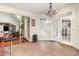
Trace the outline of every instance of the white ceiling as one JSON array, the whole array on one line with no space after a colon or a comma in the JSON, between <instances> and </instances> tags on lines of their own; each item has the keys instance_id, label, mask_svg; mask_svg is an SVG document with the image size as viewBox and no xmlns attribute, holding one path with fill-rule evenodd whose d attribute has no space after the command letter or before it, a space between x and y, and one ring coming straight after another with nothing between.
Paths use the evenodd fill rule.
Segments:
<instances>
[{"instance_id":1,"label":"white ceiling","mask_svg":"<svg viewBox=\"0 0 79 59\"><path fill-rule=\"evenodd\" d=\"M0 5L9 6L7 7L12 7L19 10L26 11L38 14L40 13L44 13L47 12L48 8L49 10L49 3L0 3ZM65 3L54 3L53 6L54 9L58 9L57 10L69 5L71 4Z\"/></svg>"}]
</instances>

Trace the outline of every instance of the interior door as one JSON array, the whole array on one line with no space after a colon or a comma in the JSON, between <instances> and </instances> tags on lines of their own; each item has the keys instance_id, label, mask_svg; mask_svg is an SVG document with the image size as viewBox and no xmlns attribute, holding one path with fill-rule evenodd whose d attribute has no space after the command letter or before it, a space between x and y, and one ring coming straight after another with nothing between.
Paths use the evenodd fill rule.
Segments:
<instances>
[{"instance_id":1,"label":"interior door","mask_svg":"<svg viewBox=\"0 0 79 59\"><path fill-rule=\"evenodd\" d=\"M71 18L72 20L71 16L66 17L62 18L62 40L69 42L71 41Z\"/></svg>"},{"instance_id":2,"label":"interior door","mask_svg":"<svg viewBox=\"0 0 79 59\"><path fill-rule=\"evenodd\" d=\"M40 39L43 40L47 40L51 39L51 25L49 21L50 20L46 21L48 20L40 20L40 25L39 23L40 27L39 29L40 31Z\"/></svg>"}]
</instances>

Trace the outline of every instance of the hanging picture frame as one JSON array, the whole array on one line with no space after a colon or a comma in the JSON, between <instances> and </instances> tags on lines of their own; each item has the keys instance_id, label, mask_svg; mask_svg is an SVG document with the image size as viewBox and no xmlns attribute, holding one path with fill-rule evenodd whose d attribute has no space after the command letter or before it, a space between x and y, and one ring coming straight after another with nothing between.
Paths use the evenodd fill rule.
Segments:
<instances>
[{"instance_id":1,"label":"hanging picture frame","mask_svg":"<svg viewBox=\"0 0 79 59\"><path fill-rule=\"evenodd\" d=\"M32 19L31 22L32 26L35 26L35 19Z\"/></svg>"}]
</instances>

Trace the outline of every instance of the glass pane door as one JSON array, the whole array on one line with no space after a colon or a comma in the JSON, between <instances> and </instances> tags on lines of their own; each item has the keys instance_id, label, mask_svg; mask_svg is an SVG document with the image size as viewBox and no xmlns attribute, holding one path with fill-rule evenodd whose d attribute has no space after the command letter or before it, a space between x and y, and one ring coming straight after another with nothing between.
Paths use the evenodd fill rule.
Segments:
<instances>
[{"instance_id":1,"label":"glass pane door","mask_svg":"<svg viewBox=\"0 0 79 59\"><path fill-rule=\"evenodd\" d=\"M71 21L67 19L63 19L62 22L62 39L68 41L72 40L71 39Z\"/></svg>"},{"instance_id":2,"label":"glass pane door","mask_svg":"<svg viewBox=\"0 0 79 59\"><path fill-rule=\"evenodd\" d=\"M40 25L39 23L40 27L39 26L40 33L39 38L45 40L51 39L51 27L50 20L40 20Z\"/></svg>"}]
</instances>

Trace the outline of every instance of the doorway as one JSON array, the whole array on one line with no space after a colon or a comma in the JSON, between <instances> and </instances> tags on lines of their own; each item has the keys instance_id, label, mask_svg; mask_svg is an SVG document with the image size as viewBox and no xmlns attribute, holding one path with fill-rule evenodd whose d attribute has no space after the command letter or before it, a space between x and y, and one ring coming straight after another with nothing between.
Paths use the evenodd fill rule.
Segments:
<instances>
[{"instance_id":1,"label":"doorway","mask_svg":"<svg viewBox=\"0 0 79 59\"><path fill-rule=\"evenodd\" d=\"M48 20L40 19L40 24L39 22L40 28L39 26L40 35L39 36L40 40L47 40L51 39L51 27L50 20Z\"/></svg>"},{"instance_id":2,"label":"doorway","mask_svg":"<svg viewBox=\"0 0 79 59\"><path fill-rule=\"evenodd\" d=\"M26 39L30 39L30 17L25 17L24 24L24 36Z\"/></svg>"}]
</instances>

